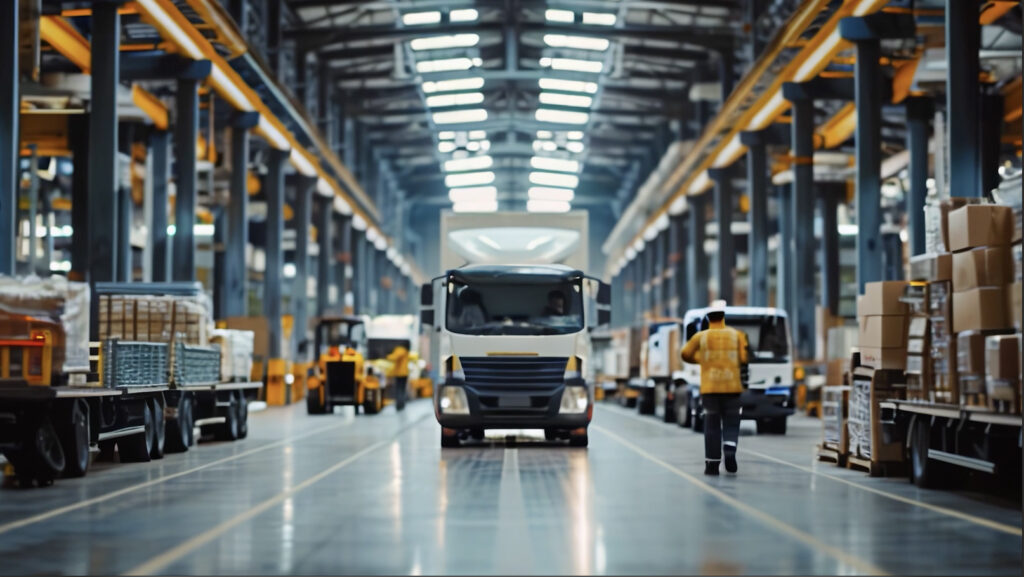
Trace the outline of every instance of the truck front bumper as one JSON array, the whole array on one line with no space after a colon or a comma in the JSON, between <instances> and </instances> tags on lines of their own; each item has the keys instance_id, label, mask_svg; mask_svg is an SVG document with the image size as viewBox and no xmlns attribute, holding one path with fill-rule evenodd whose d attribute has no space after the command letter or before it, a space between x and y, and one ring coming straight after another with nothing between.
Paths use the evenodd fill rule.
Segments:
<instances>
[{"instance_id":1,"label":"truck front bumper","mask_svg":"<svg viewBox=\"0 0 1024 577\"><path fill-rule=\"evenodd\" d=\"M442 427L453 429L557 429L568 430L588 427L591 420L593 408L593 394L588 385L581 379L550 388L524 390L518 387L501 387L483 386L468 382L447 380L444 386L461 387L465 393L470 414L453 414L444 412L439 403L443 389L439 387L435 393L434 404L436 418ZM588 389L588 407L581 413L560 413L562 395L567 386L582 386Z\"/></svg>"},{"instance_id":2,"label":"truck front bumper","mask_svg":"<svg viewBox=\"0 0 1024 577\"><path fill-rule=\"evenodd\" d=\"M767 389L747 389L741 394L740 399L742 407L741 418L746 419L752 419L788 417L795 412L792 394L792 387L774 387Z\"/></svg>"}]
</instances>

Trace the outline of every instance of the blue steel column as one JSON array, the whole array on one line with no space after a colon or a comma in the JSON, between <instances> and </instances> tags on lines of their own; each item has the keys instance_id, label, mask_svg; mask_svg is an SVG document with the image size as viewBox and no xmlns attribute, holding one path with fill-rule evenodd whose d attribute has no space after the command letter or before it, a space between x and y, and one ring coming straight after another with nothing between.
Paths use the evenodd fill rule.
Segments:
<instances>
[{"instance_id":1,"label":"blue steel column","mask_svg":"<svg viewBox=\"0 0 1024 577\"><path fill-rule=\"evenodd\" d=\"M291 303L293 307L293 335L296 348L300 353L300 358L305 359L304 353L305 347L301 346L307 338L309 301L307 291L310 268L309 247L310 227L312 219L312 212L313 196L316 183L316 177L299 176L297 187L297 200L295 213L296 225L296 248L295 252L296 266L296 273L293 282Z\"/></svg>"},{"instance_id":2,"label":"blue steel column","mask_svg":"<svg viewBox=\"0 0 1024 577\"><path fill-rule=\"evenodd\" d=\"M858 228L857 241L857 278L859 294L863 294L865 283L883 280L883 261L881 241L881 130L882 82L884 78L880 68L880 40L869 33L859 33L863 20L856 18L845 18L839 22L841 34L845 39L854 41L856 46L855 81L856 129L855 135L856 157L856 216ZM976 22L978 17L976 10L971 17ZM962 107L954 110L966 112ZM947 45L947 52L953 48Z\"/></svg>"},{"instance_id":3,"label":"blue steel column","mask_svg":"<svg viewBox=\"0 0 1024 577\"><path fill-rule=\"evenodd\" d=\"M353 302L354 310L356 314L364 314L368 312L367 278L367 256L366 247L367 243L364 232L353 228L352 230L353 246L353 271L352 284L354 297Z\"/></svg>"},{"instance_id":4,"label":"blue steel column","mask_svg":"<svg viewBox=\"0 0 1024 577\"><path fill-rule=\"evenodd\" d=\"M823 307L833 315L837 315L839 307L839 259L840 255L837 212L840 197L845 191L845 183L840 184L822 185L818 200L821 208L822 220L822 234L821 249L819 253L819 262L821 281L821 302Z\"/></svg>"},{"instance_id":5,"label":"blue steel column","mask_svg":"<svg viewBox=\"0 0 1024 577\"><path fill-rule=\"evenodd\" d=\"M632 316L634 325L639 326L643 324L644 318L644 314L643 267L643 259L642 252L638 252L633 262L633 269L632 273L633 279L633 305Z\"/></svg>"},{"instance_id":6,"label":"blue steel column","mask_svg":"<svg viewBox=\"0 0 1024 577\"><path fill-rule=\"evenodd\" d=\"M740 136L742 143L747 146L746 165L750 208L748 214L750 229L748 245L749 268L748 277L748 305L764 307L768 305L768 279L769 259L768 255L767 178L767 161L765 141L762 132L743 132Z\"/></svg>"},{"instance_id":7,"label":"blue steel column","mask_svg":"<svg viewBox=\"0 0 1024 577\"><path fill-rule=\"evenodd\" d=\"M660 317L665 315L665 304L664 299L665 291L663 286L667 255L666 247L667 235L665 232L659 232L653 243L653 254L654 264L651 289L653 306L652 308L653 316Z\"/></svg>"},{"instance_id":8,"label":"blue steel column","mask_svg":"<svg viewBox=\"0 0 1024 577\"><path fill-rule=\"evenodd\" d=\"M999 172L1004 109L1003 96L993 88L981 95L980 100L981 104L979 134L979 187L981 196L988 196L992 190L998 187L1001 180Z\"/></svg>"},{"instance_id":9,"label":"blue steel column","mask_svg":"<svg viewBox=\"0 0 1024 577\"><path fill-rule=\"evenodd\" d=\"M654 312L653 291L654 263L654 258L655 248L652 241L646 244L642 253L643 259L643 269L642 273L643 285L643 303L642 312L643 318L651 318Z\"/></svg>"},{"instance_id":10,"label":"blue steel column","mask_svg":"<svg viewBox=\"0 0 1024 577\"><path fill-rule=\"evenodd\" d=\"M793 272L792 227L792 212L791 207L792 203L789 186L783 185L777 187L779 234L779 243L776 262L776 307L789 311L793 304L793 289L792 282Z\"/></svg>"},{"instance_id":11,"label":"blue steel column","mask_svg":"<svg viewBox=\"0 0 1024 577\"><path fill-rule=\"evenodd\" d=\"M270 149L268 153L268 174L266 180L266 195L267 201L265 261L263 305L267 320L269 341L268 354L270 358L282 358L283 353L282 346L283 333L282 322L282 303L283 251L282 244L284 229L285 166L289 157L289 151Z\"/></svg>"},{"instance_id":12,"label":"blue steel column","mask_svg":"<svg viewBox=\"0 0 1024 577\"><path fill-rule=\"evenodd\" d=\"M705 202L708 195L688 196L689 208L687 266L689 285L687 290L689 303L687 308L696 308L705 306L709 303L708 298L708 268L707 257L704 250L706 215Z\"/></svg>"},{"instance_id":13,"label":"blue steel column","mask_svg":"<svg viewBox=\"0 0 1024 577\"><path fill-rule=\"evenodd\" d=\"M949 128L950 191L952 196L977 197L984 194L980 187L979 99L980 45L979 0L947 0L945 8L945 47L947 63L946 99L947 121Z\"/></svg>"},{"instance_id":14,"label":"blue steel column","mask_svg":"<svg viewBox=\"0 0 1024 577\"><path fill-rule=\"evenodd\" d=\"M352 243L352 234L351 217L345 216L338 216L338 254L334 256L336 263L335 273L338 298L343 311L350 302L355 312L355 294L352 280L355 264L354 253Z\"/></svg>"},{"instance_id":15,"label":"blue steel column","mask_svg":"<svg viewBox=\"0 0 1024 577\"><path fill-rule=\"evenodd\" d=\"M149 143L152 162L152 204L153 208L149 233L149 240L151 248L151 276L153 282L166 282L169 278L168 239L167 235L168 215L168 180L169 158L168 159L170 133L166 131L155 131L150 134Z\"/></svg>"},{"instance_id":16,"label":"blue steel column","mask_svg":"<svg viewBox=\"0 0 1024 577\"><path fill-rule=\"evenodd\" d=\"M115 250L116 259L115 278L120 282L128 282L132 280L133 266L133 252L131 244L131 228L133 212L133 201L129 182L127 186L118 177L117 198L117 220L116 225L118 229L116 236L118 240ZM131 158L131 149L134 136L134 124L130 123L118 124L118 152ZM120 158L117 164L120 168Z\"/></svg>"},{"instance_id":17,"label":"blue steel column","mask_svg":"<svg viewBox=\"0 0 1024 577\"><path fill-rule=\"evenodd\" d=\"M732 305L734 298L734 277L736 265L735 241L731 231L732 213L732 192L729 168L711 169L707 172L714 183L714 208L716 221L718 228L717 269L718 298Z\"/></svg>"},{"instance_id":18,"label":"blue steel column","mask_svg":"<svg viewBox=\"0 0 1024 577\"><path fill-rule=\"evenodd\" d=\"M196 146L199 129L199 107L198 80L190 78L183 78L178 80L175 103L176 107L175 130L175 173L176 193L175 204L175 234L173 244L173 260L172 265L173 281L195 281L195 250L194 231L197 191L197 173Z\"/></svg>"},{"instance_id":19,"label":"blue steel column","mask_svg":"<svg viewBox=\"0 0 1024 577\"><path fill-rule=\"evenodd\" d=\"M250 150L249 130L257 125L259 117L258 113L249 112L236 115L232 121L231 140L231 167L229 204L227 208L227 240L225 266L224 306L225 316L245 316L247 312L247 287L248 269L246 259L246 250L249 243L249 229L248 214L249 210L248 173Z\"/></svg>"},{"instance_id":20,"label":"blue steel column","mask_svg":"<svg viewBox=\"0 0 1024 577\"><path fill-rule=\"evenodd\" d=\"M673 315L683 316L689 306L688 294L687 253L688 242L687 238L686 217L682 214L672 218L671 224L677 231L677 242L671 246L671 250L673 255L672 264L675 286L673 296L675 303L673 310Z\"/></svg>"},{"instance_id":21,"label":"blue steel column","mask_svg":"<svg viewBox=\"0 0 1024 577\"><path fill-rule=\"evenodd\" d=\"M909 153L909 188L906 201L906 210L908 217L908 233L912 256L926 253L925 236L924 208L927 194L927 182L929 171L929 154L928 150L930 127L934 107L931 98L921 97L911 97L905 101L907 121L906 145Z\"/></svg>"},{"instance_id":22,"label":"blue steel column","mask_svg":"<svg viewBox=\"0 0 1024 577\"><path fill-rule=\"evenodd\" d=\"M670 217L669 226L667 234L666 279L666 285L664 289L667 312L668 317L682 316L680 310L681 304L679 286L682 280L677 267L682 260L680 252L680 238L682 234L680 217Z\"/></svg>"},{"instance_id":23,"label":"blue steel column","mask_svg":"<svg viewBox=\"0 0 1024 577\"><path fill-rule=\"evenodd\" d=\"M70 116L68 120L68 139L73 161L73 172L71 176L71 195L72 199L71 222L73 230L72 241L70 249L72 269L68 275L68 279L85 283L89 277L88 273L90 264L89 235L89 203L88 198L89 186L89 131L90 119L88 114Z\"/></svg>"},{"instance_id":24,"label":"blue steel column","mask_svg":"<svg viewBox=\"0 0 1024 577\"><path fill-rule=\"evenodd\" d=\"M0 7L0 61L8 72L6 80L0 88L0 230L5 231L0 234L0 274L11 275L15 274L16 246L16 222L18 187L19 178L18 174L20 102L19 81L19 1L9 0Z\"/></svg>"},{"instance_id":25,"label":"blue steel column","mask_svg":"<svg viewBox=\"0 0 1024 577\"><path fill-rule=\"evenodd\" d=\"M791 213L792 233L793 269L790 276L793 280L793 300L788 311L795 330L793 336L800 359L814 359L815 335L815 311L813 303L817 303L815 283L815 242L813 225L815 209L813 171L814 103L802 85L787 82L783 87L783 94L791 103L791 139L793 172Z\"/></svg>"},{"instance_id":26,"label":"blue steel column","mask_svg":"<svg viewBox=\"0 0 1024 577\"><path fill-rule=\"evenodd\" d=\"M118 183L117 132L117 90L119 83L120 22L117 3L96 3L92 13L91 92L89 127L89 182L87 203L88 215L88 279L92 287L98 282L115 282L117 234L116 220ZM90 340L98 340L98 299L91 299L92 313L90 317Z\"/></svg>"},{"instance_id":27,"label":"blue steel column","mask_svg":"<svg viewBox=\"0 0 1024 577\"><path fill-rule=\"evenodd\" d=\"M323 316L331 307L330 288L334 280L334 239L333 196L331 197L320 197L315 215L317 231L317 238L319 249L317 261L317 268L316 283L317 289L316 312L317 316ZM338 292L342 292L342 287L338 287Z\"/></svg>"}]
</instances>

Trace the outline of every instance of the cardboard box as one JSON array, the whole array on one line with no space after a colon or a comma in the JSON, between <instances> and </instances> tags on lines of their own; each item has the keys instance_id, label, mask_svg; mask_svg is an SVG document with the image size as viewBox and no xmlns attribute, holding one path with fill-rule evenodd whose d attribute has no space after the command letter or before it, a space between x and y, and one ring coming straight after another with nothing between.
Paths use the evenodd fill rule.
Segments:
<instances>
[{"instance_id":1,"label":"cardboard box","mask_svg":"<svg viewBox=\"0 0 1024 577\"><path fill-rule=\"evenodd\" d=\"M1012 209L1007 206L985 204L963 206L949 213L948 219L949 241L949 250L955 252L975 247L1008 245L1011 241L1013 228L1012 215Z\"/></svg>"},{"instance_id":2,"label":"cardboard box","mask_svg":"<svg viewBox=\"0 0 1024 577\"><path fill-rule=\"evenodd\" d=\"M913 256L909 260L909 264L910 274L909 279L915 281L930 281L951 280L952 276L952 253L944 252L946 253L929 253Z\"/></svg>"},{"instance_id":3,"label":"cardboard box","mask_svg":"<svg viewBox=\"0 0 1024 577\"><path fill-rule=\"evenodd\" d=\"M904 370L906 365L906 358L907 354L905 348L891 348L869 347L860 346L860 359L861 365L873 368L877 370L887 369Z\"/></svg>"},{"instance_id":4,"label":"cardboard box","mask_svg":"<svg viewBox=\"0 0 1024 577\"><path fill-rule=\"evenodd\" d=\"M847 364L845 360L841 359L833 359L828 361L827 365L826 386L839 386L844 385L844 374L847 368Z\"/></svg>"},{"instance_id":5,"label":"cardboard box","mask_svg":"<svg viewBox=\"0 0 1024 577\"><path fill-rule=\"evenodd\" d=\"M858 343L860 347L885 348L906 348L908 323L909 317L900 315L870 315L858 318L860 326Z\"/></svg>"},{"instance_id":6,"label":"cardboard box","mask_svg":"<svg viewBox=\"0 0 1024 577\"><path fill-rule=\"evenodd\" d=\"M1020 375L1019 357L1020 353L1020 335L994 335L985 337L984 342L985 370L988 377L1004 380L1017 380Z\"/></svg>"},{"instance_id":7,"label":"cardboard box","mask_svg":"<svg viewBox=\"0 0 1024 577\"><path fill-rule=\"evenodd\" d=\"M952 256L953 268L953 291L958 292L986 286L1001 286L1010 282L1012 273L1011 269L1010 250L1005 246L972 249L956 253Z\"/></svg>"},{"instance_id":8,"label":"cardboard box","mask_svg":"<svg viewBox=\"0 0 1024 577\"><path fill-rule=\"evenodd\" d=\"M957 333L972 330L996 330L1010 328L1013 323L1006 313L1006 297L1004 287L983 287L961 292L955 292L953 296L953 331Z\"/></svg>"},{"instance_id":9,"label":"cardboard box","mask_svg":"<svg viewBox=\"0 0 1024 577\"><path fill-rule=\"evenodd\" d=\"M957 370L960 375L984 375L986 370L986 336L983 332L976 330L962 332L957 335Z\"/></svg>"},{"instance_id":10,"label":"cardboard box","mask_svg":"<svg viewBox=\"0 0 1024 577\"><path fill-rule=\"evenodd\" d=\"M906 304L900 301L904 293L907 283L903 281L881 281L866 283L864 295L857 302L857 316L861 317L873 315L906 315L908 311Z\"/></svg>"},{"instance_id":11,"label":"cardboard box","mask_svg":"<svg viewBox=\"0 0 1024 577\"><path fill-rule=\"evenodd\" d=\"M943 247L946 251L950 251L949 225L948 227L949 213L968 204L980 204L987 201L985 199L974 197L951 197L941 202L939 207L940 211L940 221L941 239Z\"/></svg>"}]
</instances>

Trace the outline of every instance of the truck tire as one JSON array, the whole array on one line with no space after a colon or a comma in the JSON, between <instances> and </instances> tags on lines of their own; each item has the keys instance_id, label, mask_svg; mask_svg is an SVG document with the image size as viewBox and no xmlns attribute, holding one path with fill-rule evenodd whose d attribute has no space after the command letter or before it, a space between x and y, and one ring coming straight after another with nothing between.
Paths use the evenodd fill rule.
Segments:
<instances>
[{"instance_id":1,"label":"truck tire","mask_svg":"<svg viewBox=\"0 0 1024 577\"><path fill-rule=\"evenodd\" d=\"M166 423L166 443L165 448L166 452L178 453L187 451L193 442L193 423L192 402L190 396L183 395L178 399L177 418Z\"/></svg>"},{"instance_id":2,"label":"truck tire","mask_svg":"<svg viewBox=\"0 0 1024 577\"><path fill-rule=\"evenodd\" d=\"M154 429L152 412L148 401L143 401L140 405L142 410L144 431L141 433L119 438L117 444L120 459L122 463L137 462L147 462L151 460L151 450L154 440Z\"/></svg>"},{"instance_id":3,"label":"truck tire","mask_svg":"<svg viewBox=\"0 0 1024 577\"><path fill-rule=\"evenodd\" d=\"M166 442L166 421L163 401L157 397L153 397L149 402L150 409L152 413L153 421L153 440L150 450L151 459L161 459L164 457Z\"/></svg>"},{"instance_id":4,"label":"truck tire","mask_svg":"<svg viewBox=\"0 0 1024 577\"><path fill-rule=\"evenodd\" d=\"M27 488L32 486L33 481L40 487L52 485L54 479L62 473L67 464L60 440L48 416L42 416L39 420L27 425L20 449L6 452L5 456L13 465L21 487Z\"/></svg>"},{"instance_id":5,"label":"truck tire","mask_svg":"<svg viewBox=\"0 0 1024 577\"><path fill-rule=\"evenodd\" d=\"M677 422L675 395L670 396L667 393L664 402L663 423L672 423Z\"/></svg>"},{"instance_id":6,"label":"truck tire","mask_svg":"<svg viewBox=\"0 0 1024 577\"><path fill-rule=\"evenodd\" d=\"M225 411L225 422L216 425L214 431L214 439L221 441L233 441L239 439L239 404L237 399L233 395L230 404Z\"/></svg>"},{"instance_id":7,"label":"truck tire","mask_svg":"<svg viewBox=\"0 0 1024 577\"><path fill-rule=\"evenodd\" d=\"M461 445L457 434L449 436L444 434L442 429L441 436L441 448L457 448Z\"/></svg>"},{"instance_id":8,"label":"truck tire","mask_svg":"<svg viewBox=\"0 0 1024 577\"><path fill-rule=\"evenodd\" d=\"M237 393L238 399L239 433L238 439L243 439L247 438L248 432L248 418L249 414L248 409L248 399L243 391L238 391Z\"/></svg>"},{"instance_id":9,"label":"truck tire","mask_svg":"<svg viewBox=\"0 0 1024 577\"><path fill-rule=\"evenodd\" d=\"M641 393L637 403L638 413L644 415L651 415L655 413L655 397L653 388L644 388Z\"/></svg>"},{"instance_id":10,"label":"truck tire","mask_svg":"<svg viewBox=\"0 0 1024 577\"><path fill-rule=\"evenodd\" d=\"M83 399L75 399L62 406L58 413L60 420L56 428L65 458L64 477L75 478L86 476L90 463L90 435L89 404Z\"/></svg>"},{"instance_id":11,"label":"truck tire","mask_svg":"<svg viewBox=\"0 0 1024 577\"><path fill-rule=\"evenodd\" d=\"M588 447L588 436L587 432L582 434L575 434L571 435L569 439L569 443L570 447L577 447L584 448Z\"/></svg>"},{"instance_id":12,"label":"truck tire","mask_svg":"<svg viewBox=\"0 0 1024 577\"><path fill-rule=\"evenodd\" d=\"M909 432L911 448L910 447L911 475L910 480L920 488L933 488L937 486L938 463L928 459L928 451L930 446L931 432L931 426L927 419L914 419L912 428Z\"/></svg>"}]
</instances>

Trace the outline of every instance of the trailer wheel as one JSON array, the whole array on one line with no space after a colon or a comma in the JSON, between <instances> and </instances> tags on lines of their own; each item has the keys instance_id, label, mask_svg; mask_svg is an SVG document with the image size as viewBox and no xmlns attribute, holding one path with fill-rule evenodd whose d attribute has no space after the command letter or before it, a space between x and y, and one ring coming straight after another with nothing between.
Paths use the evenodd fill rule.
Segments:
<instances>
[{"instance_id":1,"label":"trailer wheel","mask_svg":"<svg viewBox=\"0 0 1024 577\"><path fill-rule=\"evenodd\" d=\"M178 453L187 451L193 442L193 424L192 405L191 398L187 395L181 395L178 401L177 414L176 418L167 423L167 434L165 450L168 452Z\"/></svg>"},{"instance_id":2,"label":"trailer wheel","mask_svg":"<svg viewBox=\"0 0 1024 577\"><path fill-rule=\"evenodd\" d=\"M216 425L214 432L214 436L216 440L225 441L233 441L239 439L239 404L237 398L232 397L230 404L227 408L225 415L225 422L221 424Z\"/></svg>"},{"instance_id":3,"label":"trailer wheel","mask_svg":"<svg viewBox=\"0 0 1024 577\"><path fill-rule=\"evenodd\" d=\"M933 488L936 484L936 463L929 461L928 457L931 435L931 423L926 419L914 419L913 428L910 432L911 446L911 481L921 488Z\"/></svg>"},{"instance_id":4,"label":"trailer wheel","mask_svg":"<svg viewBox=\"0 0 1024 577\"><path fill-rule=\"evenodd\" d=\"M248 434L248 400L246 397L244 392L238 390L238 398L239 432L238 439L245 439Z\"/></svg>"},{"instance_id":5,"label":"trailer wheel","mask_svg":"<svg viewBox=\"0 0 1024 577\"><path fill-rule=\"evenodd\" d=\"M147 462L151 460L151 450L154 442L155 432L151 407L148 401L141 402L143 417L144 431L140 434L132 435L118 439L117 444L121 462Z\"/></svg>"},{"instance_id":6,"label":"trailer wheel","mask_svg":"<svg viewBox=\"0 0 1024 577\"><path fill-rule=\"evenodd\" d=\"M83 477L87 473L90 462L90 435L89 404L83 399L75 399L63 406L59 412L60 419L57 431L65 458L65 464L63 476L71 478Z\"/></svg>"},{"instance_id":7,"label":"trailer wheel","mask_svg":"<svg viewBox=\"0 0 1024 577\"><path fill-rule=\"evenodd\" d=\"M21 487L27 488L32 486L33 481L41 487L49 486L53 483L54 479L62 473L66 465L66 459L57 434L51 422L48 417L42 416L38 421L28 426L20 449L4 453L14 467Z\"/></svg>"},{"instance_id":8,"label":"trailer wheel","mask_svg":"<svg viewBox=\"0 0 1024 577\"><path fill-rule=\"evenodd\" d=\"M152 459L161 459L164 457L166 442L166 422L164 408L164 404L161 399L154 397L149 401L149 405L153 419L153 438L150 447L150 454Z\"/></svg>"}]
</instances>

